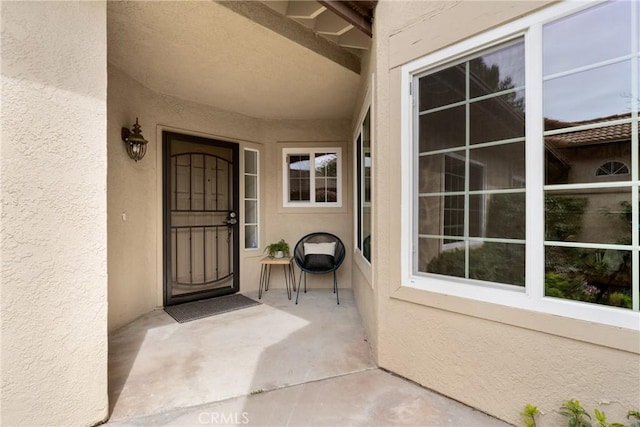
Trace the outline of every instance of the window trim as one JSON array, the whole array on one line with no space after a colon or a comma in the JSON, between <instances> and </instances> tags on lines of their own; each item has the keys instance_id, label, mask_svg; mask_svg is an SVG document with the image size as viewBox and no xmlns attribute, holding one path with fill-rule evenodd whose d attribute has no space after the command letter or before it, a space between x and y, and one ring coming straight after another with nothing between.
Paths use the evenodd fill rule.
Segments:
<instances>
[{"instance_id":1,"label":"window trim","mask_svg":"<svg viewBox=\"0 0 640 427\"><path fill-rule=\"evenodd\" d=\"M401 175L401 275L400 288L395 291L405 295L401 288L410 288L532 311L636 330L640 329L637 291L634 300L634 310L630 310L553 298L544 296L544 255L544 235L538 231L544 227L544 186L542 170L544 166L543 138L544 132L542 120L536 120L536 114L527 114L525 127L526 179L528 190L526 194L526 264L525 288L499 286L489 283L485 286L475 286L452 277L433 275L426 277L412 273L413 261L417 254L416 237L413 232L417 227L417 206L412 202L418 188L417 158L414 154L414 136L417 130L417 122L414 113L416 78L419 74L449 65L497 45L508 42L518 37L524 37L526 66L525 81L525 101L528 111L542 111L542 29L544 24L604 2L582 3L566 2L549 7L417 59L402 66L400 91ZM638 203L638 185L632 185L633 203ZM634 229L633 242L638 242L638 232ZM632 248L637 266L637 245ZM633 277L637 283L638 274L636 270ZM633 156L638 154L635 146Z\"/></svg>"},{"instance_id":2,"label":"window trim","mask_svg":"<svg viewBox=\"0 0 640 427\"><path fill-rule=\"evenodd\" d=\"M342 185L342 165L343 159L342 152L342 148L333 146L329 147L313 146L315 147L288 147L282 149L282 207L287 208L337 208L342 207L343 190ZM336 202L318 202L314 199L309 201L289 201L289 181L287 156L292 154L297 155L309 155L311 160L317 153L326 153L329 152L335 152L337 157L336 162L336 183L337 193ZM310 168L310 190L311 194L315 194L315 168Z\"/></svg>"}]
</instances>

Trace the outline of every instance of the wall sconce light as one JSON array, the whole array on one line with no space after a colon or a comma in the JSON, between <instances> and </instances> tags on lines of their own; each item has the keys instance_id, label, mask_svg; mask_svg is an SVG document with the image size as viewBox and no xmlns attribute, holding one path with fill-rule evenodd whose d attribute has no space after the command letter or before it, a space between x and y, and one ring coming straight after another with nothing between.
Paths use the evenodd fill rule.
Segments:
<instances>
[{"instance_id":1,"label":"wall sconce light","mask_svg":"<svg viewBox=\"0 0 640 427\"><path fill-rule=\"evenodd\" d=\"M148 141L144 139L143 135L141 133L141 127L138 123L138 119L136 116L136 121L133 127L133 131L130 131L127 127L122 127L121 132L121 136L127 148L127 152L130 158L137 162L137 161L142 159L145 155Z\"/></svg>"}]
</instances>

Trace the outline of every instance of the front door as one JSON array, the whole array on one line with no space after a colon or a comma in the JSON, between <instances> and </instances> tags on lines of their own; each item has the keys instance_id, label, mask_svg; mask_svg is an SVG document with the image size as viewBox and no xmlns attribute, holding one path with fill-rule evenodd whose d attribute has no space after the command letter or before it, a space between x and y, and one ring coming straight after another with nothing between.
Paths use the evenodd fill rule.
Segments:
<instances>
[{"instance_id":1,"label":"front door","mask_svg":"<svg viewBox=\"0 0 640 427\"><path fill-rule=\"evenodd\" d=\"M239 242L238 229L238 182L238 144L164 131L163 136L164 240L164 306L234 293L239 290L238 269Z\"/></svg>"}]
</instances>

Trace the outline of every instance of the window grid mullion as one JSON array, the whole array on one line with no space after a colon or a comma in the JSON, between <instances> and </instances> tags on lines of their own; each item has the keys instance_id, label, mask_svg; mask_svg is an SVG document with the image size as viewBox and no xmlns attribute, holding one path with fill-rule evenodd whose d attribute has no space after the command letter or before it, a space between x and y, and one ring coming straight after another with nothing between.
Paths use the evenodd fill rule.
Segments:
<instances>
[{"instance_id":1,"label":"window grid mullion","mask_svg":"<svg viewBox=\"0 0 640 427\"><path fill-rule=\"evenodd\" d=\"M572 75L591 70L627 61L632 58L632 55L626 55L622 56L592 64L587 65L552 74L547 76L543 76L543 81L549 81L554 79Z\"/></svg>"},{"instance_id":2,"label":"window grid mullion","mask_svg":"<svg viewBox=\"0 0 640 427\"><path fill-rule=\"evenodd\" d=\"M420 241L419 235L415 231L419 229L419 217L418 174L413 173L411 177L412 187L410 191L413 204L412 212L411 237L411 273L415 274L419 272L419 265L420 259L419 255ZM413 156L413 153L419 153L419 105L418 101L419 87L419 76L414 76L411 83L413 88L412 99L412 108L411 112L413 120L412 121L413 128L411 129L412 135L417 135L418 137L412 139L411 152L412 165L412 170L419 171L419 156Z\"/></svg>"},{"instance_id":3,"label":"window grid mullion","mask_svg":"<svg viewBox=\"0 0 640 427\"><path fill-rule=\"evenodd\" d=\"M526 197L526 207L525 222L526 226L525 271L525 288L527 294L536 304L544 298L545 290L545 256L544 237L545 221L544 200L545 152L543 130L544 117L543 108L542 24L531 25L525 36L525 64L526 71L525 80L527 89L525 93L526 114L525 119Z\"/></svg>"},{"instance_id":4,"label":"window grid mullion","mask_svg":"<svg viewBox=\"0 0 640 427\"><path fill-rule=\"evenodd\" d=\"M360 155L357 161L359 165L358 179L359 183L359 191L357 212L359 212L358 219L359 223L357 227L358 233L357 239L358 241L357 247L362 251L363 247L363 235L364 213L362 201L364 197L364 167L365 165L363 153L364 143L364 131L363 133L364 125L364 119L363 122L360 126L359 135L357 139L359 146L357 152L359 151Z\"/></svg>"},{"instance_id":5,"label":"window grid mullion","mask_svg":"<svg viewBox=\"0 0 640 427\"><path fill-rule=\"evenodd\" d=\"M500 91L492 92L488 94L476 97L471 99L469 94L467 94L467 98L464 100L432 108L427 110L419 111L418 114L420 116L453 108L466 105L466 104L473 103L486 100L491 99L525 90L525 86L520 86ZM466 64L469 65L468 61Z\"/></svg>"},{"instance_id":6,"label":"window grid mullion","mask_svg":"<svg viewBox=\"0 0 640 427\"><path fill-rule=\"evenodd\" d=\"M313 206L317 202L316 198L315 185L315 160L316 152L312 150L310 151L309 170L309 190L310 192L309 197L309 201Z\"/></svg>"},{"instance_id":7,"label":"window grid mullion","mask_svg":"<svg viewBox=\"0 0 640 427\"><path fill-rule=\"evenodd\" d=\"M524 137L516 137L518 138L513 138L481 143L473 144L471 148L475 149L485 148L522 142L526 141ZM440 154L453 153L461 151L464 149L464 146L459 146L457 147L440 149L431 151L421 152L418 153L418 156L426 156Z\"/></svg>"},{"instance_id":8,"label":"window grid mullion","mask_svg":"<svg viewBox=\"0 0 640 427\"><path fill-rule=\"evenodd\" d=\"M640 28L638 28L640 13L640 3L632 2L631 24L632 50L633 56L632 61L631 86L632 90L631 103L631 116L633 120L631 126L631 133L632 137L631 144L631 169L633 183L632 192L632 243L633 247L632 254L632 310L640 312L640 214L639 210L640 206L639 183L640 178L639 173L639 154L640 146L638 124L640 104L640 84L639 80L640 72Z\"/></svg>"},{"instance_id":9,"label":"window grid mullion","mask_svg":"<svg viewBox=\"0 0 640 427\"><path fill-rule=\"evenodd\" d=\"M465 66L465 151L465 160L464 209L464 229L463 233L465 240L465 278L469 278L469 272L470 250L468 237L469 235L470 207L469 203L470 173L470 164L469 160L470 156L469 150L470 134L470 107L469 103L470 95L470 61L466 61Z\"/></svg>"},{"instance_id":10,"label":"window grid mullion","mask_svg":"<svg viewBox=\"0 0 640 427\"><path fill-rule=\"evenodd\" d=\"M632 118L628 119L626 118L624 119L620 119L600 122L592 123L584 125L569 127L558 129L548 130L544 131L544 136L551 136L593 129L610 127L626 123L632 122Z\"/></svg>"}]
</instances>

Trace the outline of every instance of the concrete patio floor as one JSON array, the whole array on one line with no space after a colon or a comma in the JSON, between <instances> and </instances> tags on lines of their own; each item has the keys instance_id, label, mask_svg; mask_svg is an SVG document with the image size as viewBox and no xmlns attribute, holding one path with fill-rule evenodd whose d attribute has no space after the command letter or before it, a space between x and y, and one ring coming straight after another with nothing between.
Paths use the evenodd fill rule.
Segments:
<instances>
[{"instance_id":1,"label":"concrete patio floor","mask_svg":"<svg viewBox=\"0 0 640 427\"><path fill-rule=\"evenodd\" d=\"M111 417L108 426L157 426L238 425L269 426L381 426L402 425L425 426L508 426L503 422L376 368L352 294L349 290L342 290L339 307L331 290L315 289L301 295L299 304L289 301L283 289L271 289L261 298L263 304L182 324L176 322L162 310L154 310L112 334L109 347L109 388ZM249 297L257 300L257 293L245 293Z\"/></svg>"}]
</instances>

